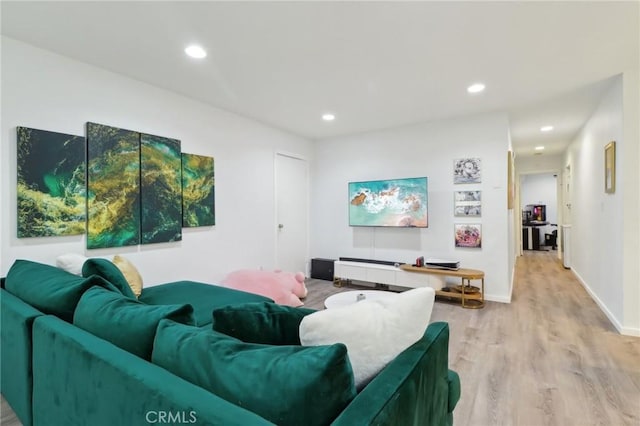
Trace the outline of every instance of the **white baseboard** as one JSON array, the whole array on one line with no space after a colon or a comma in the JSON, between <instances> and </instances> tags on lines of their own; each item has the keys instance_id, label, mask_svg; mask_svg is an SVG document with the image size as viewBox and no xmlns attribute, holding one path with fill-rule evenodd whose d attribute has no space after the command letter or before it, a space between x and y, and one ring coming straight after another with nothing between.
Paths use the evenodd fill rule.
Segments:
<instances>
[{"instance_id":1,"label":"white baseboard","mask_svg":"<svg viewBox=\"0 0 640 426\"><path fill-rule=\"evenodd\" d=\"M510 282L510 288L508 298L508 302L505 303L511 303L512 299L513 291L515 283L515 282L516 265L514 261L514 267L512 268Z\"/></svg>"},{"instance_id":2,"label":"white baseboard","mask_svg":"<svg viewBox=\"0 0 640 426\"><path fill-rule=\"evenodd\" d=\"M638 337L640 337L640 328L633 328L627 327L623 327L620 329L620 333L623 335Z\"/></svg>"},{"instance_id":3,"label":"white baseboard","mask_svg":"<svg viewBox=\"0 0 640 426\"><path fill-rule=\"evenodd\" d=\"M484 297L485 301L490 301L502 303L507 303L507 304L511 303L511 298L508 296L504 296L488 295L486 293Z\"/></svg>"},{"instance_id":4,"label":"white baseboard","mask_svg":"<svg viewBox=\"0 0 640 426\"><path fill-rule=\"evenodd\" d=\"M598 297L591 289L586 282L575 270L576 269L571 268L572 272L590 296L596 303L598 306L605 314L609 320L614 326L619 333L623 335L636 336L640 336L640 328L623 327L607 307Z\"/></svg>"}]
</instances>

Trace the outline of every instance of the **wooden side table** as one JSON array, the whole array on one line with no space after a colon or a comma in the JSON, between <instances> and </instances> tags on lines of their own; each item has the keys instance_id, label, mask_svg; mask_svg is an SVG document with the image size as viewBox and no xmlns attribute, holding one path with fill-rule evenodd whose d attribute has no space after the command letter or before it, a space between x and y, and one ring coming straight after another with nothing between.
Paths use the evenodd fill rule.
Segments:
<instances>
[{"instance_id":1,"label":"wooden side table","mask_svg":"<svg viewBox=\"0 0 640 426\"><path fill-rule=\"evenodd\" d=\"M438 269L423 267L418 267L406 264L402 264L399 268L405 271L445 276L452 276L461 278L461 285L456 287L460 291L450 291L436 290L436 296L462 300L460 305L464 308L476 309L484 307L484 272L479 270L469 269L460 269L456 270ZM471 280L481 280L480 287L475 287L471 285Z\"/></svg>"}]
</instances>

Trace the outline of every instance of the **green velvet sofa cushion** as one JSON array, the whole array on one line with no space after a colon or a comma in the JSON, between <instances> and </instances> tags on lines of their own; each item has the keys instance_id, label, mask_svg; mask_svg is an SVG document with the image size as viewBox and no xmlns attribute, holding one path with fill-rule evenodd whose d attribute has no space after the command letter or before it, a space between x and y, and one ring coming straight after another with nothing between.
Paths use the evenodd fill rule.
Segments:
<instances>
[{"instance_id":1,"label":"green velvet sofa cushion","mask_svg":"<svg viewBox=\"0 0 640 426\"><path fill-rule=\"evenodd\" d=\"M222 287L221 286L189 281L179 281L170 283L144 288L141 295L138 300L149 305L170 304L180 304L187 303L192 305L194 309L194 316L196 323L199 327L211 324L212 320L212 310L218 307L251 302L256 302L271 301L271 299L259 295Z\"/></svg>"},{"instance_id":2,"label":"green velvet sofa cushion","mask_svg":"<svg viewBox=\"0 0 640 426\"><path fill-rule=\"evenodd\" d=\"M126 279L118 267L112 262L106 259L98 258L90 258L85 261L82 267L82 276L87 277L93 275L97 275L102 277L106 280L111 283L125 296L133 299L137 299Z\"/></svg>"},{"instance_id":3,"label":"green velvet sofa cushion","mask_svg":"<svg viewBox=\"0 0 640 426\"><path fill-rule=\"evenodd\" d=\"M85 291L94 286L101 286L115 292L119 292L117 288L99 276L81 277L74 275L56 267L27 260L16 260L7 273L5 286L8 291L44 313L55 315L66 321L71 322L78 302Z\"/></svg>"},{"instance_id":4,"label":"green velvet sofa cushion","mask_svg":"<svg viewBox=\"0 0 640 426\"><path fill-rule=\"evenodd\" d=\"M170 319L187 324L195 325L192 306L187 304L173 305L146 305L136 300L128 298L119 293L108 291L99 287L93 287L85 292L78 304L73 320L73 324L95 335L104 339L129 352L147 360L151 359L152 348L158 323L163 319Z\"/></svg>"},{"instance_id":5,"label":"green velvet sofa cushion","mask_svg":"<svg viewBox=\"0 0 640 426\"><path fill-rule=\"evenodd\" d=\"M163 319L158 327L153 349L152 362L195 384L208 390L234 404L245 408L279 425L325 425L331 422L354 397L356 393L351 366L349 362L345 346L341 344L313 347L291 346L274 346L246 343L221 333L203 328L191 327Z\"/></svg>"},{"instance_id":6,"label":"green velvet sofa cushion","mask_svg":"<svg viewBox=\"0 0 640 426\"><path fill-rule=\"evenodd\" d=\"M315 310L304 308L297 308L269 302L256 302L222 307L213 310L213 330L229 335L245 342L274 345L300 345L299 327L302 320L305 316L315 312Z\"/></svg>"},{"instance_id":7,"label":"green velvet sofa cushion","mask_svg":"<svg viewBox=\"0 0 640 426\"><path fill-rule=\"evenodd\" d=\"M70 426L159 426L176 425L209 426L260 426L273 424L241 407L236 406L204 389L193 384L160 367L129 353L102 339L52 316L41 316L36 319L33 326L33 417L35 425Z\"/></svg>"},{"instance_id":8,"label":"green velvet sofa cushion","mask_svg":"<svg viewBox=\"0 0 640 426\"><path fill-rule=\"evenodd\" d=\"M30 426L32 421L32 327L35 319L44 314L3 289L0 293L0 335L1 339L0 350L0 391L24 426Z\"/></svg>"}]
</instances>

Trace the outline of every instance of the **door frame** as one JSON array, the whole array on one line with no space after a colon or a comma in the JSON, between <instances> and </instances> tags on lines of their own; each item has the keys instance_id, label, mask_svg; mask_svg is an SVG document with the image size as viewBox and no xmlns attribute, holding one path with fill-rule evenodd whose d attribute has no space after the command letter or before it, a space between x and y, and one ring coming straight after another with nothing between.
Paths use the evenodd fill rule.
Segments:
<instances>
[{"instance_id":1,"label":"door frame","mask_svg":"<svg viewBox=\"0 0 640 426\"><path fill-rule=\"evenodd\" d=\"M557 245L558 243L557 255L559 259L561 255L560 240L560 223L563 217L562 210L564 201L563 187L562 189L563 179L562 170L554 169L540 169L535 171L531 170L520 173L516 172L516 196L514 201L516 229L515 235L517 251L516 252L518 256L523 256L522 239L522 216L521 193L521 189L522 177L526 175L552 174L556 176L556 200L558 212L557 222L558 238Z\"/></svg>"}]
</instances>

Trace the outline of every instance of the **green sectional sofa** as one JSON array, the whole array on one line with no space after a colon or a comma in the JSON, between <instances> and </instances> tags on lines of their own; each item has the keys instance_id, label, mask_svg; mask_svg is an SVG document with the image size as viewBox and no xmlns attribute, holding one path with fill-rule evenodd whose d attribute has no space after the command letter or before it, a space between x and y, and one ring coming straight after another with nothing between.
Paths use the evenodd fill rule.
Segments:
<instances>
[{"instance_id":1,"label":"green sectional sofa","mask_svg":"<svg viewBox=\"0 0 640 426\"><path fill-rule=\"evenodd\" d=\"M305 354L307 349L287 342L278 348L264 344L247 343L212 329L213 312L235 305L273 305L270 300L260 296L212 285L185 281L146 288L138 300L122 293L116 279L106 274L77 277L50 266L27 261L17 261L2 282L0 293L1 311L1 365L0 390L24 425L138 425L161 424L238 425L292 424L306 412L323 415L305 424L362 425L451 425L454 408L461 394L458 375L448 369L448 327L446 323L431 323L423 337L393 360L359 394L351 390L353 380L349 376L350 363L327 366L327 372L314 377L322 387L306 389L304 399L296 395L299 377L313 377L300 370L302 374L266 374L275 384L255 383L248 392L263 393L284 408L286 421L262 416L241 397L235 399L225 393L217 394L208 389L217 389L216 379L234 385L229 379L232 370L248 366L247 375L254 380L248 371L269 371L273 366L266 357L271 352ZM205 351L194 357L192 347L200 341L214 342L212 347L220 350L215 361L210 361ZM337 344L317 349L338 359L345 356L345 345ZM245 364L230 365L240 356L228 348L240 348ZM324 359L309 352L305 362L318 363ZM260 353L252 370L250 355ZM317 410L325 405L335 411ZM287 411L289 400L291 405L293 413ZM219 375L207 375L214 369ZM288 335L285 340L297 340Z\"/></svg>"}]
</instances>

